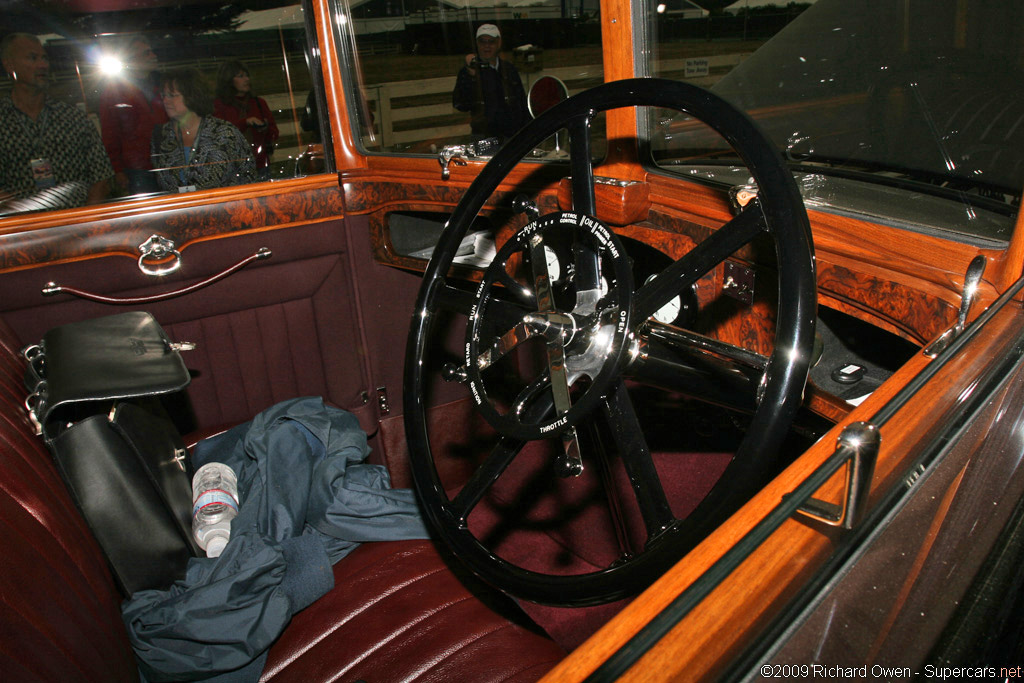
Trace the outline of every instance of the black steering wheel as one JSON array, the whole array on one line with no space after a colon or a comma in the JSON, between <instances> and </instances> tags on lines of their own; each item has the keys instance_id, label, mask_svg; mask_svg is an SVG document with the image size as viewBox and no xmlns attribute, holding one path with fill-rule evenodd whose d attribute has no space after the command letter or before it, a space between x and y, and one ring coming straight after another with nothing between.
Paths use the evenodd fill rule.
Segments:
<instances>
[{"instance_id":1,"label":"black steering wheel","mask_svg":"<svg viewBox=\"0 0 1024 683\"><path fill-rule=\"evenodd\" d=\"M812 354L816 301L815 275L809 222L793 177L772 145L746 115L708 91L680 82L655 79L631 79L601 85L561 102L525 126L501 148L466 191L442 235L425 272L409 335L405 366L404 417L414 483L427 517L441 540L482 579L519 598L556 605L590 605L622 598L645 587L716 527L775 472L775 456L800 405ZM630 261L618 237L595 217L590 124L599 112L638 105L681 110L716 130L745 162L756 183L759 195L712 235L655 276L634 286ZM576 477L590 456L585 445L603 441L615 446L646 535L641 547L626 551L606 568L569 576L530 569L501 558L470 530L469 516L529 443L544 439L555 442L553 476ZM714 394L713 403L731 402L752 412L748 430L719 481L693 512L677 519L666 495L625 381L698 394ZM779 267L777 317L773 351L769 358L652 321L653 315L737 250L764 233L772 238ZM447 277L459 247L482 207L509 171L540 143L562 128L569 129L573 211L536 216L500 248L474 293ZM447 364L446 378L467 384L479 412L501 437L458 492L447 492L433 460L427 422L428 357L440 343L439 322L453 311L468 316L462 362ZM523 377L509 385L502 363L513 366ZM538 362L522 358L531 344ZM580 439L584 432L602 436L588 441Z\"/></svg>"}]
</instances>

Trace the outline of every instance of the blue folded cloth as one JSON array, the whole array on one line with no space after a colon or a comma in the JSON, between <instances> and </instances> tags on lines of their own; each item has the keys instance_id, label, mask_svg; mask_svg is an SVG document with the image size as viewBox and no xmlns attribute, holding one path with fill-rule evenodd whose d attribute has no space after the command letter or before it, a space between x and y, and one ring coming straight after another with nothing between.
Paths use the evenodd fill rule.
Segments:
<instances>
[{"instance_id":1,"label":"blue folded cloth","mask_svg":"<svg viewBox=\"0 0 1024 683\"><path fill-rule=\"evenodd\" d=\"M334 587L331 566L363 542L428 538L412 490L391 488L386 468L364 462L369 453L365 435L352 414L326 406L320 398L304 398L279 403L247 423L198 444L192 459L196 469L209 462L223 462L237 473L240 504L238 515L232 520L230 540L219 558L191 558L184 579L165 591L139 591L123 604L122 613L145 681L175 680L257 681L269 649L293 615Z\"/></svg>"}]
</instances>

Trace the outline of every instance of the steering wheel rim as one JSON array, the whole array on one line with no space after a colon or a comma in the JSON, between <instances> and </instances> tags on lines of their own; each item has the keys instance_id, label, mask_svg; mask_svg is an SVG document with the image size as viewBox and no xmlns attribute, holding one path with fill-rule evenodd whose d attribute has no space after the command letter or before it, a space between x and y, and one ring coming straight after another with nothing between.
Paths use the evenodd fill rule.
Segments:
<instances>
[{"instance_id":1,"label":"steering wheel rim","mask_svg":"<svg viewBox=\"0 0 1024 683\"><path fill-rule=\"evenodd\" d=\"M658 79L630 79L601 85L563 101L526 125L501 148L472 183L455 210L426 269L409 332L405 370L404 415L413 479L426 515L443 542L482 579L515 596L540 603L571 605L597 604L625 597L645 587L736 509L736 501L753 493L773 470L772 458L757 458L759 451L775 453L800 405L810 363L816 307L815 275L809 222L797 188L779 153L748 117L712 93L685 83ZM469 531L464 510L455 510L434 466L427 431L424 364L433 325L442 307L447 275L459 245L484 204L511 169L538 144L564 127L572 134L571 159L574 203L582 213L594 215L593 170L590 166L589 125L596 113L637 105L679 110L707 124L725 139L746 164L762 194L738 218L722 227L741 224L742 242L733 247L716 244L708 248L713 256L728 255L764 230L773 237L779 266L779 293L775 345L767 365L758 402L747 436L719 481L735 481L734 490L718 485L692 514L661 529L642 553L598 572L565 576L539 573L518 566L494 554ZM633 313L638 324L643 324L673 288L672 278L660 278L640 288ZM606 410L631 410L621 384L608 391Z\"/></svg>"}]
</instances>

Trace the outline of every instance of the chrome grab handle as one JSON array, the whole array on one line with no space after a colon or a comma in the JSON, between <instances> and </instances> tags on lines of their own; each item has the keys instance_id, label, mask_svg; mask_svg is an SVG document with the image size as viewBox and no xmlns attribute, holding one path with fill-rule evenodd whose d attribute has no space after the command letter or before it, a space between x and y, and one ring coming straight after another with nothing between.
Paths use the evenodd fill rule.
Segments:
<instances>
[{"instance_id":1,"label":"chrome grab handle","mask_svg":"<svg viewBox=\"0 0 1024 683\"><path fill-rule=\"evenodd\" d=\"M971 261L965 275L965 279L962 292L961 303L955 328L958 336L966 327L968 314L977 296L978 289L987 263L985 256L978 255Z\"/></svg>"},{"instance_id":2,"label":"chrome grab handle","mask_svg":"<svg viewBox=\"0 0 1024 683\"><path fill-rule=\"evenodd\" d=\"M977 293L982 279L987 261L984 256L979 255L973 258L965 274L965 279L961 294L961 303L958 311L957 322L945 331L921 352L929 358L935 358L957 338L963 333L967 326L967 317L977 297Z\"/></svg>"},{"instance_id":3,"label":"chrome grab handle","mask_svg":"<svg viewBox=\"0 0 1024 683\"><path fill-rule=\"evenodd\" d=\"M158 277L162 277L177 271L181 266L181 255L177 250L174 242L158 234L155 234L138 247L141 254L138 260L138 267L146 275ZM147 258L159 262L154 266L147 265ZM171 259L169 263L162 263L168 259Z\"/></svg>"},{"instance_id":4,"label":"chrome grab handle","mask_svg":"<svg viewBox=\"0 0 1024 683\"><path fill-rule=\"evenodd\" d=\"M812 498L807 499L797 510L797 512L829 525L850 529L861 519L866 508L870 486L873 476L881 439L878 427L868 422L854 422L844 428L837 440L837 451L844 451L847 455L847 468L843 499L839 505Z\"/></svg>"},{"instance_id":5,"label":"chrome grab handle","mask_svg":"<svg viewBox=\"0 0 1024 683\"><path fill-rule=\"evenodd\" d=\"M253 254L245 258L221 272L195 284L179 289L154 295L139 297L110 297L48 282L42 289L42 295L47 296L65 293L81 298L101 303L120 305L136 305L159 301L183 295L205 287L224 278L254 261L272 257L272 251L268 248L262 247Z\"/></svg>"}]
</instances>

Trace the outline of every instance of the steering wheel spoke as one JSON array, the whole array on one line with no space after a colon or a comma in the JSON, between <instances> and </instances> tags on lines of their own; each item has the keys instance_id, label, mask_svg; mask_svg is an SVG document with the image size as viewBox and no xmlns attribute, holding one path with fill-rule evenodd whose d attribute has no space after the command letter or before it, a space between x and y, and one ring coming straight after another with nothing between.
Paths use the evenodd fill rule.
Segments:
<instances>
[{"instance_id":1,"label":"steering wheel spoke","mask_svg":"<svg viewBox=\"0 0 1024 683\"><path fill-rule=\"evenodd\" d=\"M592 161L591 131L592 111L572 120L568 126L570 141L570 161L573 210L578 213L592 216L596 215L595 185ZM572 247L575 266L575 278L579 292L598 291L601 283L601 276L597 254L586 242L575 240Z\"/></svg>"},{"instance_id":2,"label":"steering wheel spoke","mask_svg":"<svg viewBox=\"0 0 1024 683\"><path fill-rule=\"evenodd\" d=\"M646 320L685 288L689 287L729 256L767 229L759 202L755 200L750 202L738 215L639 289L636 296L635 311L638 320Z\"/></svg>"},{"instance_id":3,"label":"steering wheel spoke","mask_svg":"<svg viewBox=\"0 0 1024 683\"><path fill-rule=\"evenodd\" d=\"M465 484L447 506L452 517L460 527L465 527L471 512L521 451L527 442L503 437L498 442L484 461L473 473Z\"/></svg>"},{"instance_id":4,"label":"steering wheel spoke","mask_svg":"<svg viewBox=\"0 0 1024 683\"><path fill-rule=\"evenodd\" d=\"M714 355L728 362L732 366L737 368L736 372L744 372L738 368L748 369L757 373L763 373L767 368L769 357L759 353L691 331L673 327L652 321L648 327L648 338L656 338L676 350L687 349L697 353Z\"/></svg>"},{"instance_id":5,"label":"steering wheel spoke","mask_svg":"<svg viewBox=\"0 0 1024 683\"><path fill-rule=\"evenodd\" d=\"M648 541L657 538L676 521L653 460L630 397L623 382L619 382L605 399L603 414L626 471L644 523Z\"/></svg>"},{"instance_id":6,"label":"steering wheel spoke","mask_svg":"<svg viewBox=\"0 0 1024 683\"><path fill-rule=\"evenodd\" d=\"M447 507L452 516L461 526L465 526L469 515L490 488L505 471L528 442L502 436L484 461L475 471ZM551 394L546 392L547 378L543 376L537 378L519 394L514 404L514 412L528 421L534 421L542 418L551 412L553 405Z\"/></svg>"},{"instance_id":7,"label":"steering wheel spoke","mask_svg":"<svg viewBox=\"0 0 1024 683\"><path fill-rule=\"evenodd\" d=\"M596 212L596 205L592 159L591 130L592 112L588 112L573 119L567 126L569 130L572 198L574 211L593 216Z\"/></svg>"},{"instance_id":8,"label":"steering wheel spoke","mask_svg":"<svg viewBox=\"0 0 1024 683\"><path fill-rule=\"evenodd\" d=\"M516 280L506 271L500 271L497 276L496 282L504 287L506 292L510 293L518 302L530 308L536 308L536 295L531 289L522 283Z\"/></svg>"},{"instance_id":9,"label":"steering wheel spoke","mask_svg":"<svg viewBox=\"0 0 1024 683\"><path fill-rule=\"evenodd\" d=\"M435 312L442 310L469 316L472 312L475 304L474 293L449 285L445 285L437 290L436 296L428 310ZM489 306L491 319L495 326L502 329L511 329L520 322L531 307L532 299L528 304L508 300L500 296L493 296L489 302Z\"/></svg>"}]
</instances>

